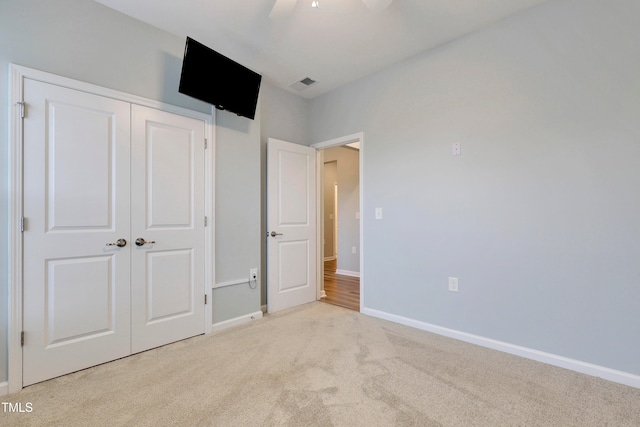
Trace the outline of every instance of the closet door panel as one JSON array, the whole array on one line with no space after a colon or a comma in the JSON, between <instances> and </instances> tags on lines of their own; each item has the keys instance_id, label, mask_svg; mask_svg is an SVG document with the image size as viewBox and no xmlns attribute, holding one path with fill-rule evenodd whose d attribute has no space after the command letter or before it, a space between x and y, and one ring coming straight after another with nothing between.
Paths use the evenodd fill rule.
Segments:
<instances>
[{"instance_id":1,"label":"closet door panel","mask_svg":"<svg viewBox=\"0 0 640 427\"><path fill-rule=\"evenodd\" d=\"M46 83L25 79L24 98L27 113L24 120L24 212L26 227L24 233L24 318L25 344L23 350L23 384L27 385L122 357L130 354L130 245L117 246L118 239L129 240L130 228L129 160L130 156L130 104L107 98Z\"/></svg>"}]
</instances>

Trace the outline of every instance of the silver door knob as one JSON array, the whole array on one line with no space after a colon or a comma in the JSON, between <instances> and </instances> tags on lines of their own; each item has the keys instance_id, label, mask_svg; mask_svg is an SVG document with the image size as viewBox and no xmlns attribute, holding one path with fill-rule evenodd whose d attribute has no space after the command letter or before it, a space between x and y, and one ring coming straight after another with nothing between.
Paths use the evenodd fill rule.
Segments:
<instances>
[{"instance_id":1,"label":"silver door knob","mask_svg":"<svg viewBox=\"0 0 640 427\"><path fill-rule=\"evenodd\" d=\"M127 241L126 240L121 238L122 239L118 239L115 243L107 243L106 246L110 246L125 247L127 243Z\"/></svg>"},{"instance_id":2,"label":"silver door knob","mask_svg":"<svg viewBox=\"0 0 640 427\"><path fill-rule=\"evenodd\" d=\"M271 237L274 237L280 235L284 235L281 233L277 233L274 231L273 230L270 234Z\"/></svg>"},{"instance_id":3,"label":"silver door knob","mask_svg":"<svg viewBox=\"0 0 640 427\"><path fill-rule=\"evenodd\" d=\"M145 241L145 239L143 238L138 238L135 240L135 244L138 246L142 246L146 244L154 244L157 242L153 241Z\"/></svg>"}]
</instances>

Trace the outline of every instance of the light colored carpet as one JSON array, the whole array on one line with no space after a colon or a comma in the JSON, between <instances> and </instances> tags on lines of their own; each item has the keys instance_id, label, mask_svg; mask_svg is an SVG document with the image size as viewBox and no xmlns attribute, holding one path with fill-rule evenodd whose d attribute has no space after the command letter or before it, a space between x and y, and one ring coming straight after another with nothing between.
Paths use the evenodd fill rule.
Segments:
<instances>
[{"instance_id":1,"label":"light colored carpet","mask_svg":"<svg viewBox=\"0 0 640 427\"><path fill-rule=\"evenodd\" d=\"M31 402L34 412L17 414L0 413L0 426L42 425L51 426L381 426L640 426L640 390L435 335L323 303L312 303L213 335L197 337L32 386L19 393L0 398L4 402Z\"/></svg>"}]
</instances>

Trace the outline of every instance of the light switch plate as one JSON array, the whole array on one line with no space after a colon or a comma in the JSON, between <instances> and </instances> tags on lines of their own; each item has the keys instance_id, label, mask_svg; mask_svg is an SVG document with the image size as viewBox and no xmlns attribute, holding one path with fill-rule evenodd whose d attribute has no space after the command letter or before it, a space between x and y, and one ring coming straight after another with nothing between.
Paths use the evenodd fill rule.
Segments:
<instances>
[{"instance_id":1,"label":"light switch plate","mask_svg":"<svg viewBox=\"0 0 640 427\"><path fill-rule=\"evenodd\" d=\"M453 143L452 148L452 155L455 156L461 155L461 144L459 143Z\"/></svg>"},{"instance_id":2,"label":"light switch plate","mask_svg":"<svg viewBox=\"0 0 640 427\"><path fill-rule=\"evenodd\" d=\"M382 208L375 208L375 219L380 220L382 219Z\"/></svg>"}]
</instances>

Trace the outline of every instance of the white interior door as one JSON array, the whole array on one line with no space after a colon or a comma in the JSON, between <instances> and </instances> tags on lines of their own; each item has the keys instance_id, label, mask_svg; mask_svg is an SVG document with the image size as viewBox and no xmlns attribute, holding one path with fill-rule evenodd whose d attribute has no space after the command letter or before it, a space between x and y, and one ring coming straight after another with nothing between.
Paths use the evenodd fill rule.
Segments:
<instances>
[{"instance_id":1,"label":"white interior door","mask_svg":"<svg viewBox=\"0 0 640 427\"><path fill-rule=\"evenodd\" d=\"M27 385L128 355L130 351L130 298L129 294L130 264L129 154L130 104L27 79L23 88L27 112L24 122L24 209L25 222L24 241L24 313L23 384ZM126 238L128 244L123 247L107 245Z\"/></svg>"},{"instance_id":2,"label":"white interior door","mask_svg":"<svg viewBox=\"0 0 640 427\"><path fill-rule=\"evenodd\" d=\"M204 300L204 121L190 118L25 78L24 91L26 114L24 121L24 202L25 230L23 234L23 327L25 334L23 353L23 386L103 363L154 347L203 333L205 329ZM135 245L139 237L149 243Z\"/></svg>"},{"instance_id":3,"label":"white interior door","mask_svg":"<svg viewBox=\"0 0 640 427\"><path fill-rule=\"evenodd\" d=\"M267 224L268 228L267 261L268 274L267 285L267 309L270 313L316 300L316 250L316 149L270 138L268 142L267 159Z\"/></svg>"},{"instance_id":4,"label":"white interior door","mask_svg":"<svg viewBox=\"0 0 640 427\"><path fill-rule=\"evenodd\" d=\"M132 352L134 353L196 335L204 332L204 161L205 125L202 121L141 106L132 105L132 155L131 164L132 188L132 231L131 235L132 271L131 297L132 301Z\"/></svg>"}]
</instances>

